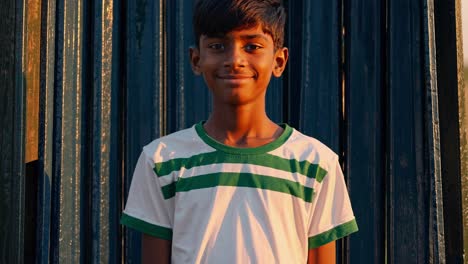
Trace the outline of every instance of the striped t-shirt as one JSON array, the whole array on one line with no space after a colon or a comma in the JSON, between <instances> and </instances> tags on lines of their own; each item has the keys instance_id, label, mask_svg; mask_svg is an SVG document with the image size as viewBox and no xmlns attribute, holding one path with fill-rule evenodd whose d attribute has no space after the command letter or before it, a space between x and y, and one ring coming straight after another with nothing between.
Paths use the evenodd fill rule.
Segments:
<instances>
[{"instance_id":1,"label":"striped t-shirt","mask_svg":"<svg viewBox=\"0 0 468 264\"><path fill-rule=\"evenodd\" d=\"M236 148L224 145L208 137L201 122L192 127L160 138L145 146L136 166L126 206L121 221L125 225L155 237L172 241L172 263L306 263L309 248L317 247L357 231L357 227L337 155L318 140L304 135L287 125L283 125L284 131L274 142L255 148Z\"/></svg>"}]
</instances>

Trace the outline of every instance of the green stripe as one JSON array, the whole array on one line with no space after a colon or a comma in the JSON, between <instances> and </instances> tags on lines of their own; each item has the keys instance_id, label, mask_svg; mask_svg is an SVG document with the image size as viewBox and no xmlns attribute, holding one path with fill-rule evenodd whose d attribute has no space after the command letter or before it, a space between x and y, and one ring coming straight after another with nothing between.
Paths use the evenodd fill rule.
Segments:
<instances>
[{"instance_id":1,"label":"green stripe","mask_svg":"<svg viewBox=\"0 0 468 264\"><path fill-rule=\"evenodd\" d=\"M175 196L177 182L173 182L169 184L164 186L161 188L164 199L169 199Z\"/></svg>"},{"instance_id":2,"label":"green stripe","mask_svg":"<svg viewBox=\"0 0 468 264\"><path fill-rule=\"evenodd\" d=\"M315 236L308 238L308 248L310 249L319 247L328 243L344 237L348 235L357 231L358 231L358 227L355 219L335 227L332 229Z\"/></svg>"},{"instance_id":3,"label":"green stripe","mask_svg":"<svg viewBox=\"0 0 468 264\"><path fill-rule=\"evenodd\" d=\"M165 199L168 199L174 196L176 192L185 192L198 189L210 188L218 186L227 186L248 187L269 190L286 193L299 198L307 202L311 202L313 198L314 193L313 189L302 185L296 182L269 176L258 175L247 173L214 173L187 178L181 178L172 187L165 190L163 186L163 191Z\"/></svg>"},{"instance_id":4,"label":"green stripe","mask_svg":"<svg viewBox=\"0 0 468 264\"><path fill-rule=\"evenodd\" d=\"M152 236L167 240L172 240L172 229L148 223L148 222L139 219L128 215L124 213L123 214L120 220L121 224L139 231Z\"/></svg>"},{"instance_id":5,"label":"green stripe","mask_svg":"<svg viewBox=\"0 0 468 264\"><path fill-rule=\"evenodd\" d=\"M251 155L237 155L229 154L219 151L214 151L216 152L205 153L193 156L189 158L178 158L167 161L166 162L156 163L154 170L156 174L161 177L170 174L171 172L178 171L183 167L186 169L190 169L195 167L207 165L224 163L247 164L263 166L291 173L299 173L310 178L314 178L320 183L328 172L317 164L313 164L307 161L298 161L294 159L286 159L266 153L265 154Z\"/></svg>"}]
</instances>

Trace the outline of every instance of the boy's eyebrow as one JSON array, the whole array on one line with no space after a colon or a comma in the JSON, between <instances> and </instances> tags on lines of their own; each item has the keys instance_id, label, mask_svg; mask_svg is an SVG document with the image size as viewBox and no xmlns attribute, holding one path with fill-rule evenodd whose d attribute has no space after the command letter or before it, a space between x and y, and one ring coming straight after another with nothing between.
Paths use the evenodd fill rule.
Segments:
<instances>
[{"instance_id":1,"label":"boy's eyebrow","mask_svg":"<svg viewBox=\"0 0 468 264\"><path fill-rule=\"evenodd\" d=\"M246 34L239 37L242 39L247 39L247 40L259 38L266 40L268 40L268 38L263 34ZM222 39L226 38L226 35L219 34L215 34L213 35L209 35L211 36L205 35L206 38L213 38Z\"/></svg>"},{"instance_id":2,"label":"boy's eyebrow","mask_svg":"<svg viewBox=\"0 0 468 264\"><path fill-rule=\"evenodd\" d=\"M268 38L263 34L254 34L250 35L241 35L240 37L243 39L248 39L248 40L252 39L261 38L261 39L268 40Z\"/></svg>"}]
</instances>

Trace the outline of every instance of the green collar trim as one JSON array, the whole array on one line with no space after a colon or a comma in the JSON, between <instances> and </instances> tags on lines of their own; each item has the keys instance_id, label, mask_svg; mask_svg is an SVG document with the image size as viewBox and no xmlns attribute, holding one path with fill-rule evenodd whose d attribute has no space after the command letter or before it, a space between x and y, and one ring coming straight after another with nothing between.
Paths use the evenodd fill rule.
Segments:
<instances>
[{"instance_id":1,"label":"green collar trim","mask_svg":"<svg viewBox=\"0 0 468 264\"><path fill-rule=\"evenodd\" d=\"M199 137L207 144L217 150L233 154L249 155L254 154L259 154L266 153L275 149L279 147L285 143L292 134L293 130L290 126L284 123L279 125L284 129L283 133L275 140L267 144L258 147L250 148L239 148L226 145L219 142L214 139L208 135L203 127L204 121L195 124L195 129Z\"/></svg>"},{"instance_id":2,"label":"green collar trim","mask_svg":"<svg viewBox=\"0 0 468 264\"><path fill-rule=\"evenodd\" d=\"M337 226L329 230L315 236L311 237L308 238L308 248L311 249L319 247L328 243L344 237L350 235L350 234L358 231L359 230L355 219L352 219L352 220Z\"/></svg>"}]
</instances>

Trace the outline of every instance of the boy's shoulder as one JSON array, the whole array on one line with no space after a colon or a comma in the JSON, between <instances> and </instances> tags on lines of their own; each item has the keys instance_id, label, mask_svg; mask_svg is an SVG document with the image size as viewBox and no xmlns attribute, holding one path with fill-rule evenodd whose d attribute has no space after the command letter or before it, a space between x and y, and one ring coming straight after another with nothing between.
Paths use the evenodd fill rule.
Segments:
<instances>
[{"instance_id":1,"label":"boy's shoulder","mask_svg":"<svg viewBox=\"0 0 468 264\"><path fill-rule=\"evenodd\" d=\"M178 158L185 158L202 153L213 151L211 147L204 143L197 134L194 126L180 130L156 139L143 147L143 151L148 158L152 159L155 163Z\"/></svg>"},{"instance_id":2,"label":"boy's shoulder","mask_svg":"<svg viewBox=\"0 0 468 264\"><path fill-rule=\"evenodd\" d=\"M330 148L319 140L311 136L309 136L295 129L294 128L292 132L286 143L280 148L272 152L271 154L277 154L287 156L293 156L300 160L306 160L314 164L318 164L323 165L327 167L334 165L338 159L338 155Z\"/></svg>"}]
</instances>

